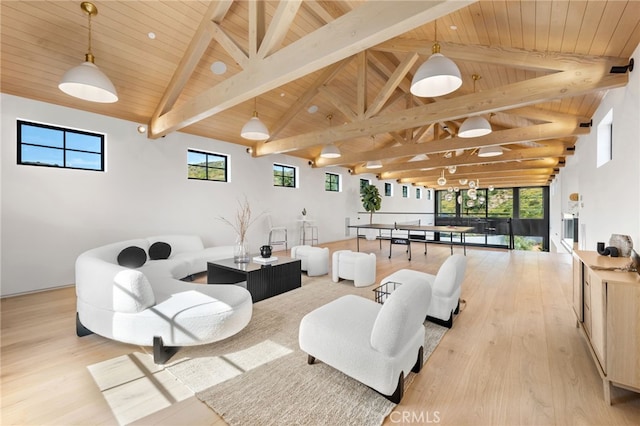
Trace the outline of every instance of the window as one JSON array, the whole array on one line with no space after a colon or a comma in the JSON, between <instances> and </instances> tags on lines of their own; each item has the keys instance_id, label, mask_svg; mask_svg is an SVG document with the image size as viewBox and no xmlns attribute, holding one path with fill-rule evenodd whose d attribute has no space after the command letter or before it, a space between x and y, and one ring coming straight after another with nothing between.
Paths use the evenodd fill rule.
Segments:
<instances>
[{"instance_id":1,"label":"window","mask_svg":"<svg viewBox=\"0 0 640 426\"><path fill-rule=\"evenodd\" d=\"M544 219L544 210L543 189L540 187L534 187L530 188L519 188L519 219Z\"/></svg>"},{"instance_id":2,"label":"window","mask_svg":"<svg viewBox=\"0 0 640 426\"><path fill-rule=\"evenodd\" d=\"M360 193L362 193L364 187L370 185L371 181L368 179L360 179Z\"/></svg>"},{"instance_id":3,"label":"window","mask_svg":"<svg viewBox=\"0 0 640 426\"><path fill-rule=\"evenodd\" d=\"M452 194L446 191L436 191L437 198L437 211L439 216L450 216L456 214L456 197Z\"/></svg>"},{"instance_id":4,"label":"window","mask_svg":"<svg viewBox=\"0 0 640 426\"><path fill-rule=\"evenodd\" d=\"M421 188L416 188L416 199L421 199L422 197Z\"/></svg>"},{"instance_id":5,"label":"window","mask_svg":"<svg viewBox=\"0 0 640 426\"><path fill-rule=\"evenodd\" d=\"M274 186L287 187L296 188L296 167L273 163L273 172Z\"/></svg>"},{"instance_id":6,"label":"window","mask_svg":"<svg viewBox=\"0 0 640 426\"><path fill-rule=\"evenodd\" d=\"M408 198L408 187L405 185L403 185L402 188L402 197L404 198Z\"/></svg>"},{"instance_id":7,"label":"window","mask_svg":"<svg viewBox=\"0 0 640 426\"><path fill-rule=\"evenodd\" d=\"M188 168L188 179L205 180L227 182L228 180L228 168L227 170L228 159L227 155L204 152L192 150L188 150L187 156Z\"/></svg>"},{"instance_id":8,"label":"window","mask_svg":"<svg viewBox=\"0 0 640 426\"><path fill-rule=\"evenodd\" d=\"M612 111L611 109L598 125L597 130L597 167L600 167L608 162L612 160L613 126L613 118Z\"/></svg>"},{"instance_id":9,"label":"window","mask_svg":"<svg viewBox=\"0 0 640 426\"><path fill-rule=\"evenodd\" d=\"M390 183L385 183L384 186L385 196L392 196L392 184Z\"/></svg>"},{"instance_id":10,"label":"window","mask_svg":"<svg viewBox=\"0 0 640 426\"><path fill-rule=\"evenodd\" d=\"M104 171L104 135L34 123L18 120L17 139L18 146L17 153L17 163L23 165L54 167L85 170Z\"/></svg>"},{"instance_id":11,"label":"window","mask_svg":"<svg viewBox=\"0 0 640 426\"><path fill-rule=\"evenodd\" d=\"M340 175L332 173L325 173L325 191L339 192L340 190Z\"/></svg>"}]
</instances>

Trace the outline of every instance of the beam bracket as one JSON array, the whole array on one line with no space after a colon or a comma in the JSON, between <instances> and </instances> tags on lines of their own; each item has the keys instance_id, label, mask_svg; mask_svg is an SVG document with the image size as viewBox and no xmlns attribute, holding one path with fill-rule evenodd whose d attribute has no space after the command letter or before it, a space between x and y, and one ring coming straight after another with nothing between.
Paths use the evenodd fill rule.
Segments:
<instances>
[{"instance_id":1,"label":"beam bracket","mask_svg":"<svg viewBox=\"0 0 640 426\"><path fill-rule=\"evenodd\" d=\"M627 65L623 66L612 66L610 70L610 73L615 74L623 74L629 71L629 72L633 71L634 67L634 58L630 58L629 62Z\"/></svg>"}]
</instances>

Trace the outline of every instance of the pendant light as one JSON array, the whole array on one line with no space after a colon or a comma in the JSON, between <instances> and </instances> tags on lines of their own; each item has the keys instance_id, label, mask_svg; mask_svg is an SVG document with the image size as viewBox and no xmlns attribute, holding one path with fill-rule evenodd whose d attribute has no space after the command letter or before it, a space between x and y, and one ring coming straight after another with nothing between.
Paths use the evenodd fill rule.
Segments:
<instances>
[{"instance_id":1,"label":"pendant light","mask_svg":"<svg viewBox=\"0 0 640 426\"><path fill-rule=\"evenodd\" d=\"M370 161L367 161L365 168L370 169L378 169L383 167L383 166L380 160L374 160ZM375 137L371 135L372 143L372 152L375 148Z\"/></svg>"},{"instance_id":2,"label":"pendant light","mask_svg":"<svg viewBox=\"0 0 640 426\"><path fill-rule=\"evenodd\" d=\"M337 158L341 157L341 153L338 147L334 144L329 144L324 146L321 152L320 157L325 158ZM332 114L328 114L326 118L329 120L329 127L331 127Z\"/></svg>"},{"instance_id":3,"label":"pendant light","mask_svg":"<svg viewBox=\"0 0 640 426\"><path fill-rule=\"evenodd\" d=\"M484 146L479 149L478 153L478 157L490 157L499 156L503 154L502 148L499 146Z\"/></svg>"},{"instance_id":4,"label":"pendant light","mask_svg":"<svg viewBox=\"0 0 640 426\"><path fill-rule=\"evenodd\" d=\"M75 67L68 70L63 76L58 86L60 90L74 97L93 102L106 103L112 103L118 101L118 96L115 88L113 84L109 79L94 63L95 58L92 53L91 36L91 18L98 13L96 6L89 2L82 2L80 6L83 11L88 15L88 28L89 32L88 41L88 50L85 56L85 62Z\"/></svg>"},{"instance_id":5,"label":"pendant light","mask_svg":"<svg viewBox=\"0 0 640 426\"><path fill-rule=\"evenodd\" d=\"M267 140L270 135L268 129L262 121L258 118L257 107L257 100L258 99L254 98L254 110L253 115L247 123L243 127L241 131L241 136L246 139L253 140Z\"/></svg>"},{"instance_id":6,"label":"pendant light","mask_svg":"<svg viewBox=\"0 0 640 426\"><path fill-rule=\"evenodd\" d=\"M480 116L474 116L466 119L460 127L459 129L458 136L464 138L469 138L483 136L491 133L492 129L490 123L484 118ZM476 81L482 78L477 74L472 74L473 82L473 93L477 92L476 91Z\"/></svg>"},{"instance_id":7,"label":"pendant light","mask_svg":"<svg viewBox=\"0 0 640 426\"><path fill-rule=\"evenodd\" d=\"M437 40L437 21L435 21L435 40L432 49L432 55L418 69L414 75L410 87L410 91L413 95L421 97L435 97L444 95L452 92L458 89L462 84L462 80L460 71L455 63L440 53L440 46Z\"/></svg>"},{"instance_id":8,"label":"pendant light","mask_svg":"<svg viewBox=\"0 0 640 426\"><path fill-rule=\"evenodd\" d=\"M447 182L446 178L444 176L444 168L441 173L441 178L440 176L437 180L437 184L440 186L444 186Z\"/></svg>"}]
</instances>

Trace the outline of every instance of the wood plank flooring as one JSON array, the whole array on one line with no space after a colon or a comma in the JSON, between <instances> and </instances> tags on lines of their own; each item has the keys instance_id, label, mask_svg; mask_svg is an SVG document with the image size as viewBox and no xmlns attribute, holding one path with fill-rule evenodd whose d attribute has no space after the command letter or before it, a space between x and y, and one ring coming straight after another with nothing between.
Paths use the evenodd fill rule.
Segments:
<instances>
[{"instance_id":1,"label":"wood plank flooring","mask_svg":"<svg viewBox=\"0 0 640 426\"><path fill-rule=\"evenodd\" d=\"M462 293L465 303L452 328L445 336L394 412L387 419L385 424L506 425L562 425L569 424L602 425L609 424L640 425L640 394L614 388L612 407L603 401L603 387L584 340L579 334L571 307L571 257L567 254L488 250L471 248L467 250L468 266ZM72 287L1 299L1 425L109 425L118 423L86 366L144 349L112 341L94 335L78 338L75 334L75 293ZM434 273L450 253L448 246L430 245L425 257L420 244L413 244L413 257L410 263L400 246L394 247L392 259L388 259L389 247L385 241L381 251L377 242L361 241L361 250L377 253L377 280L399 269L408 268ZM180 425L225 425L224 421L194 396L138 420L135 424ZM322 245L334 250L355 248L355 239Z\"/></svg>"}]
</instances>

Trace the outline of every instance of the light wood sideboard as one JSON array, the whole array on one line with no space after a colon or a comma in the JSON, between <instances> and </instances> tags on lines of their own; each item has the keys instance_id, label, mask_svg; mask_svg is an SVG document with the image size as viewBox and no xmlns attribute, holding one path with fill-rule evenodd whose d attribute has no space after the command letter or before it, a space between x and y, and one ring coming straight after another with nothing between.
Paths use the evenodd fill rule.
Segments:
<instances>
[{"instance_id":1,"label":"light wood sideboard","mask_svg":"<svg viewBox=\"0 0 640 426\"><path fill-rule=\"evenodd\" d=\"M573 308L577 318L577 325L586 339L598 371L603 381L604 400L611 405L611 386L621 387L640 393L640 275L635 272L628 272L601 270L597 268L623 268L630 263L630 258L614 258L602 256L594 251L582 251L576 250L573 254Z\"/></svg>"}]
</instances>

